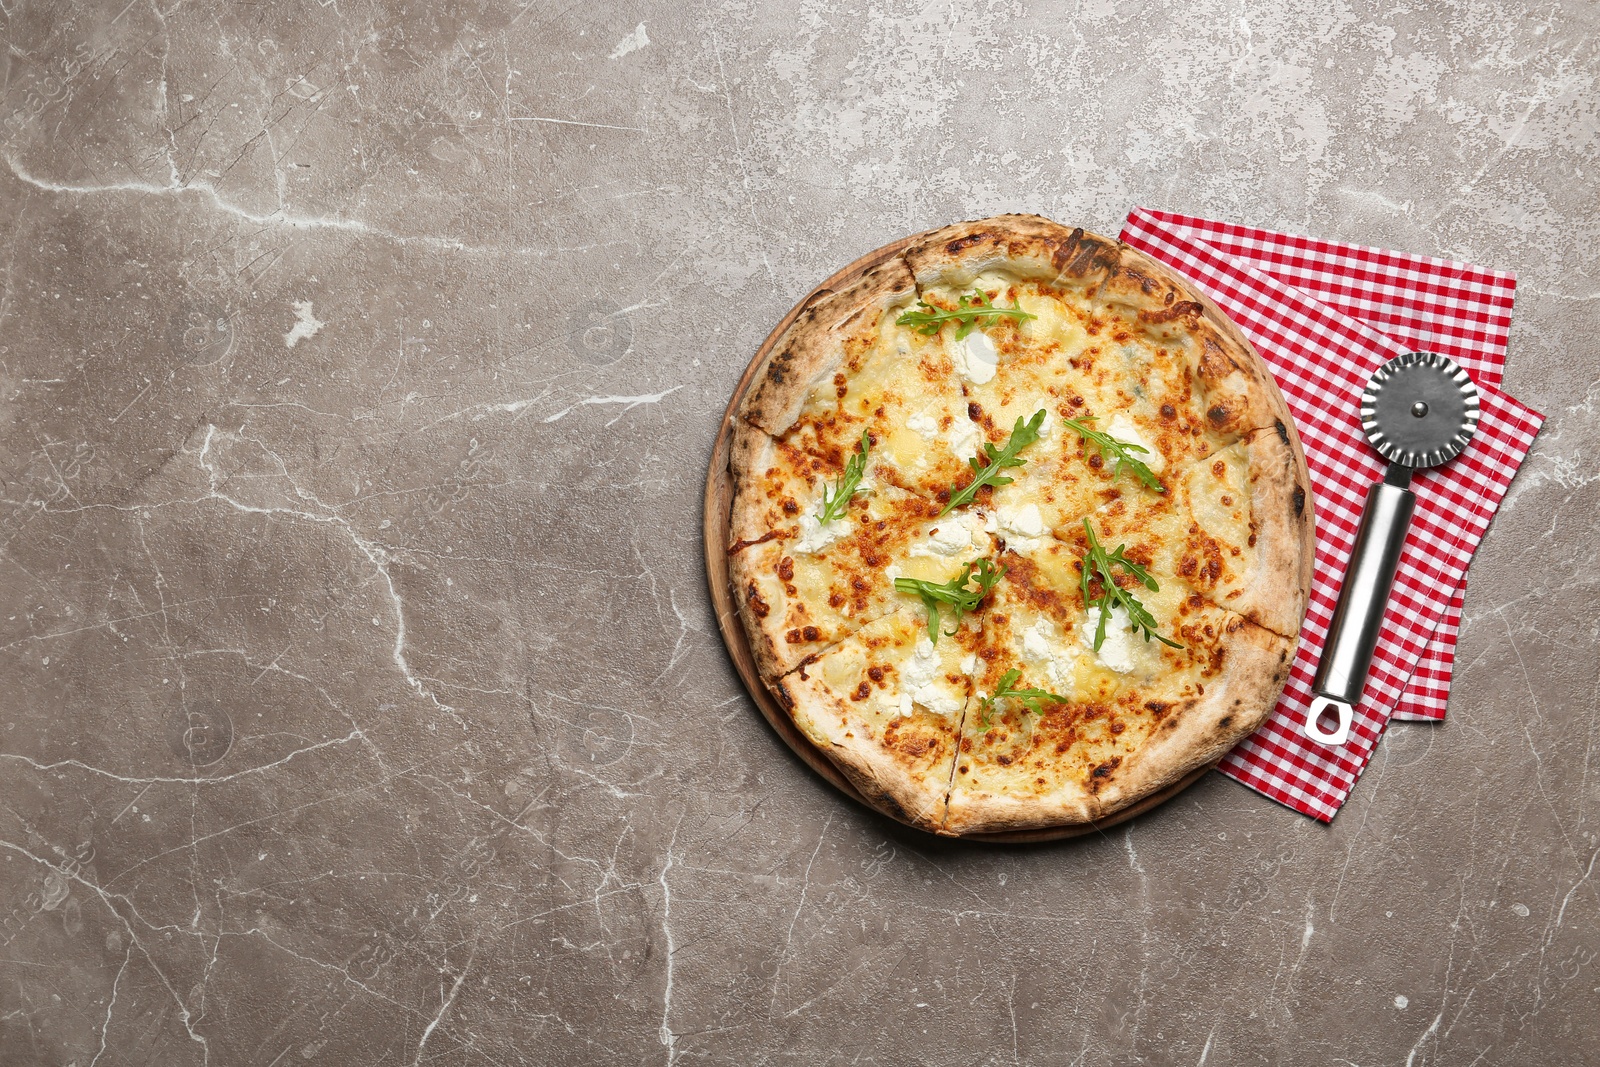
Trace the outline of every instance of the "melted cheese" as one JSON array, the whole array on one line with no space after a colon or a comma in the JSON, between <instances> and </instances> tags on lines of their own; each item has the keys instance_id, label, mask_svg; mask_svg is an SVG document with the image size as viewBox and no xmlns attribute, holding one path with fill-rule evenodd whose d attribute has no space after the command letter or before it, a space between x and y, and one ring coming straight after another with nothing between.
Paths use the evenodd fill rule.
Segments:
<instances>
[{"instance_id":1,"label":"melted cheese","mask_svg":"<svg viewBox=\"0 0 1600 1067\"><path fill-rule=\"evenodd\" d=\"M1104 432L1122 443L1144 451L1140 452L1129 449L1135 459L1143 463L1156 473L1160 473L1166 466L1166 460L1160 449L1149 441L1126 414L1118 412L1106 425Z\"/></svg>"}]
</instances>

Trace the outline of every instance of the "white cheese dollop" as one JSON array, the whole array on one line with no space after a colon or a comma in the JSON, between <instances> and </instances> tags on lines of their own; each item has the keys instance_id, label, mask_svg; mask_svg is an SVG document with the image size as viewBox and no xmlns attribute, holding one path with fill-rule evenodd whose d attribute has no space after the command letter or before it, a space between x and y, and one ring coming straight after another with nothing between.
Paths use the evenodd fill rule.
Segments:
<instances>
[{"instance_id":1,"label":"white cheese dollop","mask_svg":"<svg viewBox=\"0 0 1600 1067\"><path fill-rule=\"evenodd\" d=\"M981 520L977 515L970 513L959 517L952 515L945 518L929 531L927 539L917 541L911 545L908 555L912 557L926 556L930 557L949 558L969 552L982 530Z\"/></svg>"},{"instance_id":2,"label":"white cheese dollop","mask_svg":"<svg viewBox=\"0 0 1600 1067\"><path fill-rule=\"evenodd\" d=\"M1025 654L1041 664L1048 662L1052 656L1051 646L1054 635L1053 625L1046 619L1041 618L1031 627L1024 631L1023 646Z\"/></svg>"},{"instance_id":3,"label":"white cheese dollop","mask_svg":"<svg viewBox=\"0 0 1600 1067\"><path fill-rule=\"evenodd\" d=\"M839 518L825 525L821 523L817 515L811 511L802 515L800 519L801 538L795 543L795 552L810 554L817 554L853 531L855 525L849 518Z\"/></svg>"},{"instance_id":4,"label":"white cheese dollop","mask_svg":"<svg viewBox=\"0 0 1600 1067\"><path fill-rule=\"evenodd\" d=\"M931 442L937 438L939 431L938 420L924 411L919 411L906 419L906 426L922 437L924 441Z\"/></svg>"},{"instance_id":5,"label":"white cheese dollop","mask_svg":"<svg viewBox=\"0 0 1600 1067\"><path fill-rule=\"evenodd\" d=\"M1112 608L1105 630L1104 638L1100 651L1093 653L1103 666L1118 673L1127 674L1134 670L1138 639L1129 627L1129 619L1125 608L1117 606ZM1088 609L1086 620L1080 626L1080 639L1085 648L1093 652L1093 643L1102 610L1096 605Z\"/></svg>"},{"instance_id":6,"label":"white cheese dollop","mask_svg":"<svg viewBox=\"0 0 1600 1067\"><path fill-rule=\"evenodd\" d=\"M962 460L978 455L983 437L980 427L969 419L956 417L952 419L952 423L945 435L945 439L953 455Z\"/></svg>"},{"instance_id":7,"label":"white cheese dollop","mask_svg":"<svg viewBox=\"0 0 1600 1067\"><path fill-rule=\"evenodd\" d=\"M1054 624L1048 619L1040 617L1031 627L1023 631L1023 654L1034 664L1043 668L1049 679L1053 691L1061 695L1070 695L1069 688L1073 663L1078 654L1077 649L1059 642Z\"/></svg>"},{"instance_id":8,"label":"white cheese dollop","mask_svg":"<svg viewBox=\"0 0 1600 1067\"><path fill-rule=\"evenodd\" d=\"M1146 438L1142 436L1137 426L1124 414L1118 413L1106 426L1104 432L1124 443L1141 447L1146 449L1146 453L1134 453L1133 457L1142 462L1154 472L1159 473L1164 467L1164 458L1159 450Z\"/></svg>"},{"instance_id":9,"label":"white cheese dollop","mask_svg":"<svg viewBox=\"0 0 1600 1067\"><path fill-rule=\"evenodd\" d=\"M1021 551L1032 551L1037 549L1043 541L1046 532L1043 518L1036 504L1030 502L1017 507L1001 507L989 513L985 526L988 531L1002 536L1010 548Z\"/></svg>"},{"instance_id":10,"label":"white cheese dollop","mask_svg":"<svg viewBox=\"0 0 1600 1067\"><path fill-rule=\"evenodd\" d=\"M986 384L994 378L998 361L998 352L992 340L980 330L975 330L963 340L953 342L952 356L958 373L970 383L979 385Z\"/></svg>"},{"instance_id":11,"label":"white cheese dollop","mask_svg":"<svg viewBox=\"0 0 1600 1067\"><path fill-rule=\"evenodd\" d=\"M925 635L919 639L915 652L900 670L902 685L900 699L901 715L911 715L914 704L919 704L938 714L951 715L961 710L964 701L952 693L939 677L940 657L930 640Z\"/></svg>"}]
</instances>

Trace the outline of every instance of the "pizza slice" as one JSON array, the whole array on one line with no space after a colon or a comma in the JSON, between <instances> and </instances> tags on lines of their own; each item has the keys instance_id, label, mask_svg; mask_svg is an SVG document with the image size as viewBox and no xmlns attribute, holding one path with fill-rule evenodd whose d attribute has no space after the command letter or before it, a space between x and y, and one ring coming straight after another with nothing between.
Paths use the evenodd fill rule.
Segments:
<instances>
[{"instance_id":1,"label":"pizza slice","mask_svg":"<svg viewBox=\"0 0 1600 1067\"><path fill-rule=\"evenodd\" d=\"M774 689L803 734L835 763L868 798L890 806L912 824L935 831L944 823L946 800L970 686L980 628L974 617L932 641L922 612L902 609L877 619L778 680Z\"/></svg>"},{"instance_id":2,"label":"pizza slice","mask_svg":"<svg viewBox=\"0 0 1600 1067\"><path fill-rule=\"evenodd\" d=\"M1010 215L952 225L930 233L901 254L920 294L945 303L973 289L991 290L1016 285L1025 310L1040 316L1020 325L1037 337L1055 335L1067 360L1089 380L1101 410L1160 418L1168 405L1199 438L1212 434L1235 437L1288 419L1282 398L1248 341L1211 300L1148 256L1124 244L1032 216ZM1027 292L1048 296L1050 308L1029 307Z\"/></svg>"},{"instance_id":3,"label":"pizza slice","mask_svg":"<svg viewBox=\"0 0 1600 1067\"><path fill-rule=\"evenodd\" d=\"M1092 563L1089 583L1083 577L1087 560L1068 544L1053 540L1031 551L1001 553L1005 573L987 609L943 832L961 834L1090 822L1135 802L1215 759L1261 723L1287 673L1295 643L1207 601L1181 581L1167 580L1150 589L1137 570L1111 565L1113 582L1124 595L1107 597L1107 583Z\"/></svg>"},{"instance_id":4,"label":"pizza slice","mask_svg":"<svg viewBox=\"0 0 1600 1067\"><path fill-rule=\"evenodd\" d=\"M899 487L931 497L962 474L966 457L977 450L982 435L970 417L952 356L938 340L896 323L915 298L914 282L903 261L892 258L854 284L821 297L808 306L784 334L757 375L742 413L743 418L799 454L839 466L857 449L863 433L870 435L882 478Z\"/></svg>"},{"instance_id":5,"label":"pizza slice","mask_svg":"<svg viewBox=\"0 0 1600 1067\"><path fill-rule=\"evenodd\" d=\"M920 611L933 624L919 586L976 589L979 584L972 573L975 562L992 558L996 541L985 529L985 514L973 510L939 516L937 503L881 483L848 499L840 517L825 524L810 522L776 531L776 536L744 536L730 547L730 574L757 664L774 675L782 674L883 615L904 609Z\"/></svg>"},{"instance_id":6,"label":"pizza slice","mask_svg":"<svg viewBox=\"0 0 1600 1067\"><path fill-rule=\"evenodd\" d=\"M1189 462L1163 474L1164 492L1137 491L1117 493L1087 515L1088 530L1081 521L1056 528L1056 535L1085 552L1091 530L1106 547L1124 546L1128 556L1161 581L1180 580L1210 601L1280 634L1298 634L1305 609L1311 562L1312 518L1301 467L1286 430L1273 429L1253 432L1211 456Z\"/></svg>"}]
</instances>

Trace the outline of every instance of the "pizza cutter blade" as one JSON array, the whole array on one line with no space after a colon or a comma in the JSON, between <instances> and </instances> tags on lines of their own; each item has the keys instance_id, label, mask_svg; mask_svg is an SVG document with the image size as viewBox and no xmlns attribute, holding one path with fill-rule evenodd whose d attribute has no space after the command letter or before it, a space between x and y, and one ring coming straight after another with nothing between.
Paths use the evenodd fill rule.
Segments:
<instances>
[{"instance_id":1,"label":"pizza cutter blade","mask_svg":"<svg viewBox=\"0 0 1600 1067\"><path fill-rule=\"evenodd\" d=\"M1305 736L1332 748L1347 742L1354 708L1361 699L1416 499L1409 487L1414 470L1442 465L1461 453L1474 435L1479 417L1479 392L1468 374L1449 358L1434 353L1412 352L1392 359L1371 375L1361 400L1362 427L1371 445L1390 463L1384 478L1369 490L1355 544L1313 684L1315 698L1304 722ZM1337 725L1324 731L1318 721L1330 714Z\"/></svg>"}]
</instances>

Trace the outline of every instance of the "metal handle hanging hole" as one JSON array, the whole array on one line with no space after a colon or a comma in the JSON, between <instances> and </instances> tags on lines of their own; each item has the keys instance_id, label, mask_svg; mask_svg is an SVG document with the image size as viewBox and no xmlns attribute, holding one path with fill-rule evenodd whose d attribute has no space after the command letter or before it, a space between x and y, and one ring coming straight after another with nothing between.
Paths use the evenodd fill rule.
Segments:
<instances>
[{"instance_id":1,"label":"metal handle hanging hole","mask_svg":"<svg viewBox=\"0 0 1600 1067\"><path fill-rule=\"evenodd\" d=\"M1312 740L1330 747L1343 745L1348 739L1353 716L1353 705L1329 698L1318 697L1308 712L1303 727L1304 734ZM1322 725L1325 720L1329 723L1327 729Z\"/></svg>"}]
</instances>

